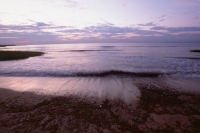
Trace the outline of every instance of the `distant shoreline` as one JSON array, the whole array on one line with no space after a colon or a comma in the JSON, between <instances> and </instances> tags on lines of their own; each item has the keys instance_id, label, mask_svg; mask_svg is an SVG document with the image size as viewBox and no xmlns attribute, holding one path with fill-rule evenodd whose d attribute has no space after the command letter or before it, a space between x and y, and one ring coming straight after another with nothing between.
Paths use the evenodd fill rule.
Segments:
<instances>
[{"instance_id":1,"label":"distant shoreline","mask_svg":"<svg viewBox=\"0 0 200 133\"><path fill-rule=\"evenodd\" d=\"M0 61L8 61L13 60L26 59L30 57L40 56L44 54L43 52L29 51L0 51Z\"/></svg>"},{"instance_id":2,"label":"distant shoreline","mask_svg":"<svg viewBox=\"0 0 200 133\"><path fill-rule=\"evenodd\" d=\"M199 49L195 49L190 51L191 52L195 52L200 53L200 50Z\"/></svg>"},{"instance_id":3,"label":"distant shoreline","mask_svg":"<svg viewBox=\"0 0 200 133\"><path fill-rule=\"evenodd\" d=\"M12 46L17 46L15 45L1 45L0 43L0 47Z\"/></svg>"}]
</instances>

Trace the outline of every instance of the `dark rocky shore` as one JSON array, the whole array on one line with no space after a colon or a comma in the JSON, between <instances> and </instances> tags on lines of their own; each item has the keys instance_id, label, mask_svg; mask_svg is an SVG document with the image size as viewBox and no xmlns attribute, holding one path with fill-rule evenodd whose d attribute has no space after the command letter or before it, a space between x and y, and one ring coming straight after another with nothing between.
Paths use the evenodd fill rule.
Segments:
<instances>
[{"instance_id":1,"label":"dark rocky shore","mask_svg":"<svg viewBox=\"0 0 200 133\"><path fill-rule=\"evenodd\" d=\"M37 95L30 92L16 92L5 89L0 89L0 133L17 132L23 133L24 132L34 133L43 132L53 133L74 132L85 132L89 133L98 132L120 132L153 133L168 133L170 132L181 133L185 132L190 133L195 133L200 132L200 94L181 92L177 91L171 88L159 86L154 84L150 84L138 83L137 85L141 92L141 96L137 106L130 104L125 104L120 100L109 100L105 99L100 101L93 100L93 97L85 99L74 96L64 97L56 97Z\"/></svg>"}]
</instances>

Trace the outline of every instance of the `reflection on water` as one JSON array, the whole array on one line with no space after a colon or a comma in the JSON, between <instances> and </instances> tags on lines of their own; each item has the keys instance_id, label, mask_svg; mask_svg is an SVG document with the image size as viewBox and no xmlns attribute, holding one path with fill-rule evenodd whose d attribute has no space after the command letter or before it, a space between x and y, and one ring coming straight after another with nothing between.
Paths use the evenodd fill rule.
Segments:
<instances>
[{"instance_id":1,"label":"reflection on water","mask_svg":"<svg viewBox=\"0 0 200 133\"><path fill-rule=\"evenodd\" d=\"M77 73L96 73L108 71L121 71L137 73L153 72L165 74L167 75L172 74L176 74L180 76L193 76L200 77L200 68L199 70L200 62L200 57L199 53L193 53L189 51L192 49L200 49L200 44L178 43L168 43L145 44L139 43L129 44L125 44L67 44L41 45L37 45L17 46L5 47L9 50L23 50L40 51L45 52L45 56L31 58L23 60L13 61L8 61L0 62L0 76L52 76L63 76L77 75ZM4 50L4 47L0 48Z\"/></svg>"},{"instance_id":2,"label":"reflection on water","mask_svg":"<svg viewBox=\"0 0 200 133\"><path fill-rule=\"evenodd\" d=\"M162 77L166 75L176 77L184 77L191 78L195 77L200 78L200 60L199 62L200 57L199 53L193 53L189 51L192 49L200 49L200 45L191 43L171 43L141 44L143 43L126 44L120 43L122 44L70 44L38 45L17 46L3 47L0 48L2 50L14 50L37 51L46 52L43 56L34 57L22 60L12 61L0 61L0 88L7 88L19 91L30 91L38 94L53 95L61 95L63 96L74 95L82 97L94 97L102 99L103 98L113 99L118 98L127 103L131 101L137 101L139 95L140 97L140 92L134 84L132 80L133 76L148 77Z\"/></svg>"},{"instance_id":3,"label":"reflection on water","mask_svg":"<svg viewBox=\"0 0 200 133\"><path fill-rule=\"evenodd\" d=\"M88 97L93 97L99 99L120 99L127 103L133 102L138 100L139 95L140 97L140 92L138 88L134 85L132 79L124 78L61 78L29 77L0 77L0 88L8 88L17 91L26 91L33 92L37 94L47 95L62 96L67 96L72 95L76 96L90 98Z\"/></svg>"}]
</instances>

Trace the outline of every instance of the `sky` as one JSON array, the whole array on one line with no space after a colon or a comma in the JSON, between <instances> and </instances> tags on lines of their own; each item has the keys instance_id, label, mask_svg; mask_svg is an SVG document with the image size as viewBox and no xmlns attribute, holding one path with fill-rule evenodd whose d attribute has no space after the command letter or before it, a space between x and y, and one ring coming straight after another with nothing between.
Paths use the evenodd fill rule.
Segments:
<instances>
[{"instance_id":1,"label":"sky","mask_svg":"<svg viewBox=\"0 0 200 133\"><path fill-rule=\"evenodd\" d=\"M200 0L0 0L0 44L44 44L67 43L134 43L143 42L141 43L152 42L200 42Z\"/></svg>"}]
</instances>

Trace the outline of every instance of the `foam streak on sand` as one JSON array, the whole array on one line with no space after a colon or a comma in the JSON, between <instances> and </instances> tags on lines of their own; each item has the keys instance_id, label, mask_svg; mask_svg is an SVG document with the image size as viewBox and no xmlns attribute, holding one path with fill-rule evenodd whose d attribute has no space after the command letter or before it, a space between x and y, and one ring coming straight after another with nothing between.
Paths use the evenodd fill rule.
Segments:
<instances>
[{"instance_id":1,"label":"foam streak on sand","mask_svg":"<svg viewBox=\"0 0 200 133\"><path fill-rule=\"evenodd\" d=\"M33 92L37 94L51 95L58 96L68 96L72 95L80 97L89 98L93 97L95 99L112 99L110 100L116 99L120 99L126 103L135 102L137 101L139 96L140 96L140 92L138 88L133 84L132 79L126 78L94 78L60 78L38 77L0 77L0 88L8 88L17 91L26 91Z\"/></svg>"},{"instance_id":2,"label":"foam streak on sand","mask_svg":"<svg viewBox=\"0 0 200 133\"><path fill-rule=\"evenodd\" d=\"M0 131L1 133L14 132L55 132L59 133L68 132L85 132L89 133L98 132L136 132L143 133L166 132L185 132L192 133L200 132L200 107L199 103L200 99L200 94L188 93L177 91L164 82L165 79L157 78L105 78L56 78L12 77L0 77ZM1 89L3 87L8 87L11 89Z\"/></svg>"}]
</instances>

